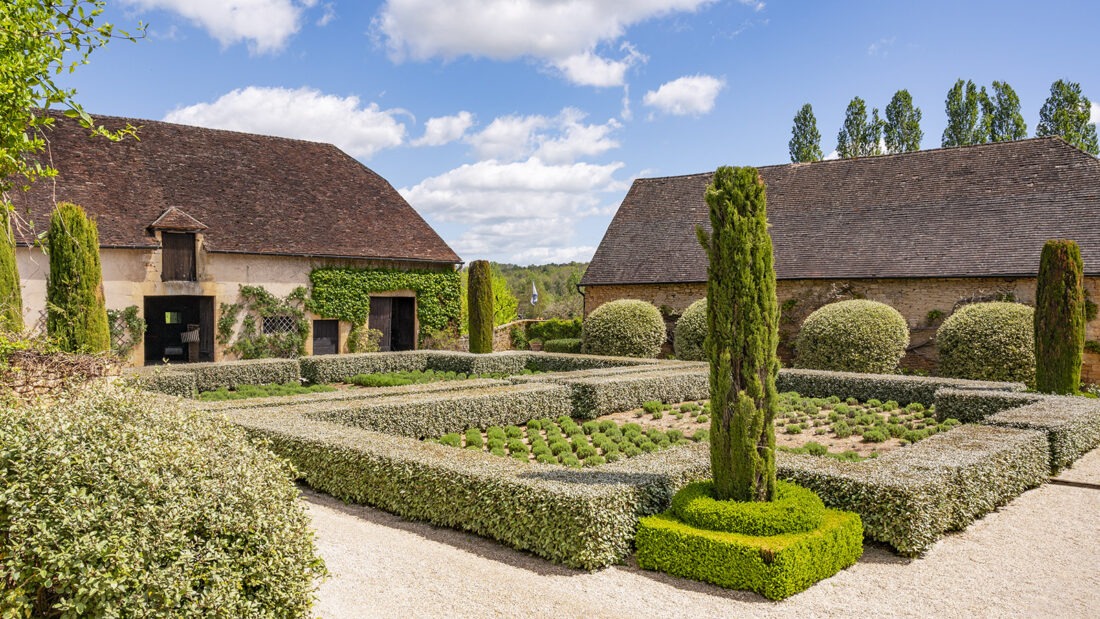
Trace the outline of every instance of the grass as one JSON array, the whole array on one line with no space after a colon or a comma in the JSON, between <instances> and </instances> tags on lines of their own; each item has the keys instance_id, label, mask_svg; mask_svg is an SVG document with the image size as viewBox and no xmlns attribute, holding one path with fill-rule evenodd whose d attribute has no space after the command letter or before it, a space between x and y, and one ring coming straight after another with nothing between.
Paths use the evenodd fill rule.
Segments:
<instances>
[{"instance_id":1,"label":"grass","mask_svg":"<svg viewBox=\"0 0 1100 619\"><path fill-rule=\"evenodd\" d=\"M446 372L430 370L418 371L383 373L360 374L347 378L344 382L365 387L390 387L453 380L459 380L493 378L499 379L510 375L502 373L470 374L450 371ZM537 373L530 370L525 370L520 374L530 374Z\"/></svg>"},{"instance_id":2,"label":"grass","mask_svg":"<svg viewBox=\"0 0 1100 619\"><path fill-rule=\"evenodd\" d=\"M454 447L486 451L494 455L527 461L533 459L539 463L564 465L576 468L595 466L679 445L708 440L710 430L702 428L689 437L679 430L662 431L657 429L644 430L640 425L632 423L619 424L613 421L589 421L579 425L571 418L562 416L555 420L547 418L529 421L524 428L517 426L493 426L482 432L476 428L470 428L464 433L453 433L442 436L437 442Z\"/></svg>"},{"instance_id":3,"label":"grass","mask_svg":"<svg viewBox=\"0 0 1100 619\"><path fill-rule=\"evenodd\" d=\"M198 399L202 401L213 401L236 400L265 397L295 395L309 393L318 393L335 391L335 388L329 385L321 385L303 386L297 383L286 383L282 384L242 385L235 390L220 388L216 390L198 393Z\"/></svg>"}]
</instances>

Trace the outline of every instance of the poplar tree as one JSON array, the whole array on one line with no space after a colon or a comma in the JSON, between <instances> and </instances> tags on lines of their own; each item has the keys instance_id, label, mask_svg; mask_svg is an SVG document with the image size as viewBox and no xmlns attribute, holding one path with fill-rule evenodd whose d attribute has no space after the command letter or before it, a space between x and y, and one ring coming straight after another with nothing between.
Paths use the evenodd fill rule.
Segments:
<instances>
[{"instance_id":1,"label":"poplar tree","mask_svg":"<svg viewBox=\"0 0 1100 619\"><path fill-rule=\"evenodd\" d=\"M20 284L20 278L16 262L14 236L10 221L10 214L4 206L0 204L0 331L6 331L18 334L22 332L24 328L22 313L22 302Z\"/></svg>"},{"instance_id":2,"label":"poplar tree","mask_svg":"<svg viewBox=\"0 0 1100 619\"><path fill-rule=\"evenodd\" d=\"M703 348L710 365L709 383L711 408L710 451L715 500L770 501L775 500L774 419L777 407L776 380L779 364L776 352L778 341L778 310L771 240L767 228L765 184L755 168L720 167L705 192L711 224L711 233L698 226L697 235L709 258L707 290L707 334Z\"/></svg>"},{"instance_id":3,"label":"poplar tree","mask_svg":"<svg viewBox=\"0 0 1100 619\"><path fill-rule=\"evenodd\" d=\"M469 351L473 353L492 353L493 347L494 308L492 285L492 277L490 263L485 260L477 260L470 263L468 278L468 298L469 320L468 330L469 334Z\"/></svg>"},{"instance_id":4,"label":"poplar tree","mask_svg":"<svg viewBox=\"0 0 1100 619\"><path fill-rule=\"evenodd\" d=\"M1005 82L993 81L992 86L993 95L989 97L983 86L981 96L983 134L987 137L989 142L1001 142L1019 140L1027 137L1027 126L1021 112L1021 106L1019 98L1013 88Z\"/></svg>"},{"instance_id":5,"label":"poplar tree","mask_svg":"<svg viewBox=\"0 0 1100 619\"><path fill-rule=\"evenodd\" d=\"M838 142L837 151L840 157L849 158L878 155L882 154L880 143L882 125L877 108L873 110L872 120L868 121L865 101L858 97L854 97L848 106L844 123L838 134Z\"/></svg>"},{"instance_id":6,"label":"poplar tree","mask_svg":"<svg viewBox=\"0 0 1100 619\"><path fill-rule=\"evenodd\" d=\"M793 123L792 137L789 143L790 158L792 163L820 161L824 156L820 145L821 138L811 104L807 103L796 113Z\"/></svg>"},{"instance_id":7,"label":"poplar tree","mask_svg":"<svg viewBox=\"0 0 1100 619\"><path fill-rule=\"evenodd\" d=\"M1048 240L1044 246L1041 255L1036 294L1036 306L1034 317L1036 367L1036 390L1040 392L1066 395L1075 394L1079 387L1085 338L1085 300L1083 284L1083 262L1078 244L1071 240Z\"/></svg>"},{"instance_id":8,"label":"poplar tree","mask_svg":"<svg viewBox=\"0 0 1100 619\"><path fill-rule=\"evenodd\" d=\"M919 151L923 134L920 125L922 114L919 108L914 107L911 95L908 91L903 89L896 92L885 110L886 120L884 127L884 138L887 152L892 154Z\"/></svg>"},{"instance_id":9,"label":"poplar tree","mask_svg":"<svg viewBox=\"0 0 1100 619\"><path fill-rule=\"evenodd\" d=\"M941 146L946 147L965 146L984 143L988 141L981 123L981 112L984 93L980 93L973 81L959 79L948 92L945 104L948 123L942 135Z\"/></svg>"},{"instance_id":10,"label":"poplar tree","mask_svg":"<svg viewBox=\"0 0 1100 619\"><path fill-rule=\"evenodd\" d=\"M1036 133L1037 137L1050 136L1060 136L1070 144L1095 156L1100 154L1100 150L1095 123L1091 122L1091 101L1082 94L1080 84L1058 80L1051 85L1050 95L1041 108L1040 119Z\"/></svg>"},{"instance_id":11,"label":"poplar tree","mask_svg":"<svg viewBox=\"0 0 1100 619\"><path fill-rule=\"evenodd\" d=\"M47 332L63 350L71 352L106 352L111 347L107 314L105 309L97 227L87 216L82 208L74 204L62 202L58 204L51 217L47 243L50 267L47 283Z\"/></svg>"}]
</instances>

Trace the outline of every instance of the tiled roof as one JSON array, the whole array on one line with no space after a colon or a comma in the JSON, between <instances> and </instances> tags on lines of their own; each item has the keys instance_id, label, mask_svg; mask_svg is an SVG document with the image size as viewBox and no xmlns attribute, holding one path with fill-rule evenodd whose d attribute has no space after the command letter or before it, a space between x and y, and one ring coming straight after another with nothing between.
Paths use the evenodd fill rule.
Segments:
<instances>
[{"instance_id":1,"label":"tiled roof","mask_svg":"<svg viewBox=\"0 0 1100 619\"><path fill-rule=\"evenodd\" d=\"M1020 276L1037 274L1041 248L1047 239L1068 238L1080 243L1087 273L1100 275L1100 161L1057 138L1037 138L1013 142L923 151L907 154L763 167L758 169L767 185L768 212L778 279ZM618 209L580 284L585 285L694 282L706 281L707 260L694 234L697 224L709 228L708 210L703 195L713 173L636 180Z\"/></svg>"},{"instance_id":2,"label":"tiled roof","mask_svg":"<svg viewBox=\"0 0 1100 619\"><path fill-rule=\"evenodd\" d=\"M92 137L74 121L55 114L56 128L47 131L50 162L60 172L56 179L42 179L27 193L11 192L17 208L32 219L39 233L45 226L55 200L79 203L97 222L102 247L157 247L149 226L173 207L205 226L204 246L208 251L244 253L405 260L457 264L461 259L387 181L333 145L152 121L96 116L96 123L114 129L130 123L139 128L138 137L116 143ZM25 229L22 242L34 241Z\"/></svg>"}]
</instances>

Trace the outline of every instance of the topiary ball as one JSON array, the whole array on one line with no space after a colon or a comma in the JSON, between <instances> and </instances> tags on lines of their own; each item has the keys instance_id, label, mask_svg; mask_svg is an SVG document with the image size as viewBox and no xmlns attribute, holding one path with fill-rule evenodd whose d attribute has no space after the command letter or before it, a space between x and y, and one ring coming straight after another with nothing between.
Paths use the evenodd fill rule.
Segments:
<instances>
[{"instance_id":1,"label":"topiary ball","mask_svg":"<svg viewBox=\"0 0 1100 619\"><path fill-rule=\"evenodd\" d=\"M582 353L598 355L655 358L660 352L661 346L667 337L664 321L657 307L644 301L624 299L608 302L598 307L590 313L583 322L583 338Z\"/></svg>"},{"instance_id":2,"label":"topiary ball","mask_svg":"<svg viewBox=\"0 0 1100 619\"><path fill-rule=\"evenodd\" d=\"M909 343L909 330L906 320L897 310L885 304L867 300L848 300L825 305L811 313L802 324L796 342L798 366L803 368L864 373L895 373Z\"/></svg>"},{"instance_id":3,"label":"topiary ball","mask_svg":"<svg viewBox=\"0 0 1100 619\"><path fill-rule=\"evenodd\" d=\"M939 373L944 376L979 380L1032 382L1035 376L1034 309L1027 305L1009 302L987 302L966 305L949 316L938 329L935 341L940 360Z\"/></svg>"},{"instance_id":4,"label":"topiary ball","mask_svg":"<svg viewBox=\"0 0 1100 619\"><path fill-rule=\"evenodd\" d=\"M708 328L707 319L707 301L705 297L692 303L683 313L675 325L674 336L674 349L676 357L683 360L696 361L705 360L704 343Z\"/></svg>"}]
</instances>

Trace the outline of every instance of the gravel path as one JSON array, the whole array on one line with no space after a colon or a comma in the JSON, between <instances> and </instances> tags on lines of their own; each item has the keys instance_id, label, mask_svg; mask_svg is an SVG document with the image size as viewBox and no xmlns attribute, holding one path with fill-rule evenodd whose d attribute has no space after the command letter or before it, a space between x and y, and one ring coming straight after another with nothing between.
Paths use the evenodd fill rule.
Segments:
<instances>
[{"instance_id":1,"label":"gravel path","mask_svg":"<svg viewBox=\"0 0 1100 619\"><path fill-rule=\"evenodd\" d=\"M728 590L623 565L592 573L567 569L476 536L405 520L372 508L348 505L305 489L303 498L313 516L320 551L333 575L321 585L315 612L330 618L381 617L651 617L700 619L704 617L1022 617L1100 617L1100 450L1094 450L1061 478L1093 487L1048 484L1022 495L1009 505L940 542L920 560L900 559L879 546L868 545L859 564L783 602L771 602L755 594Z\"/></svg>"}]
</instances>

